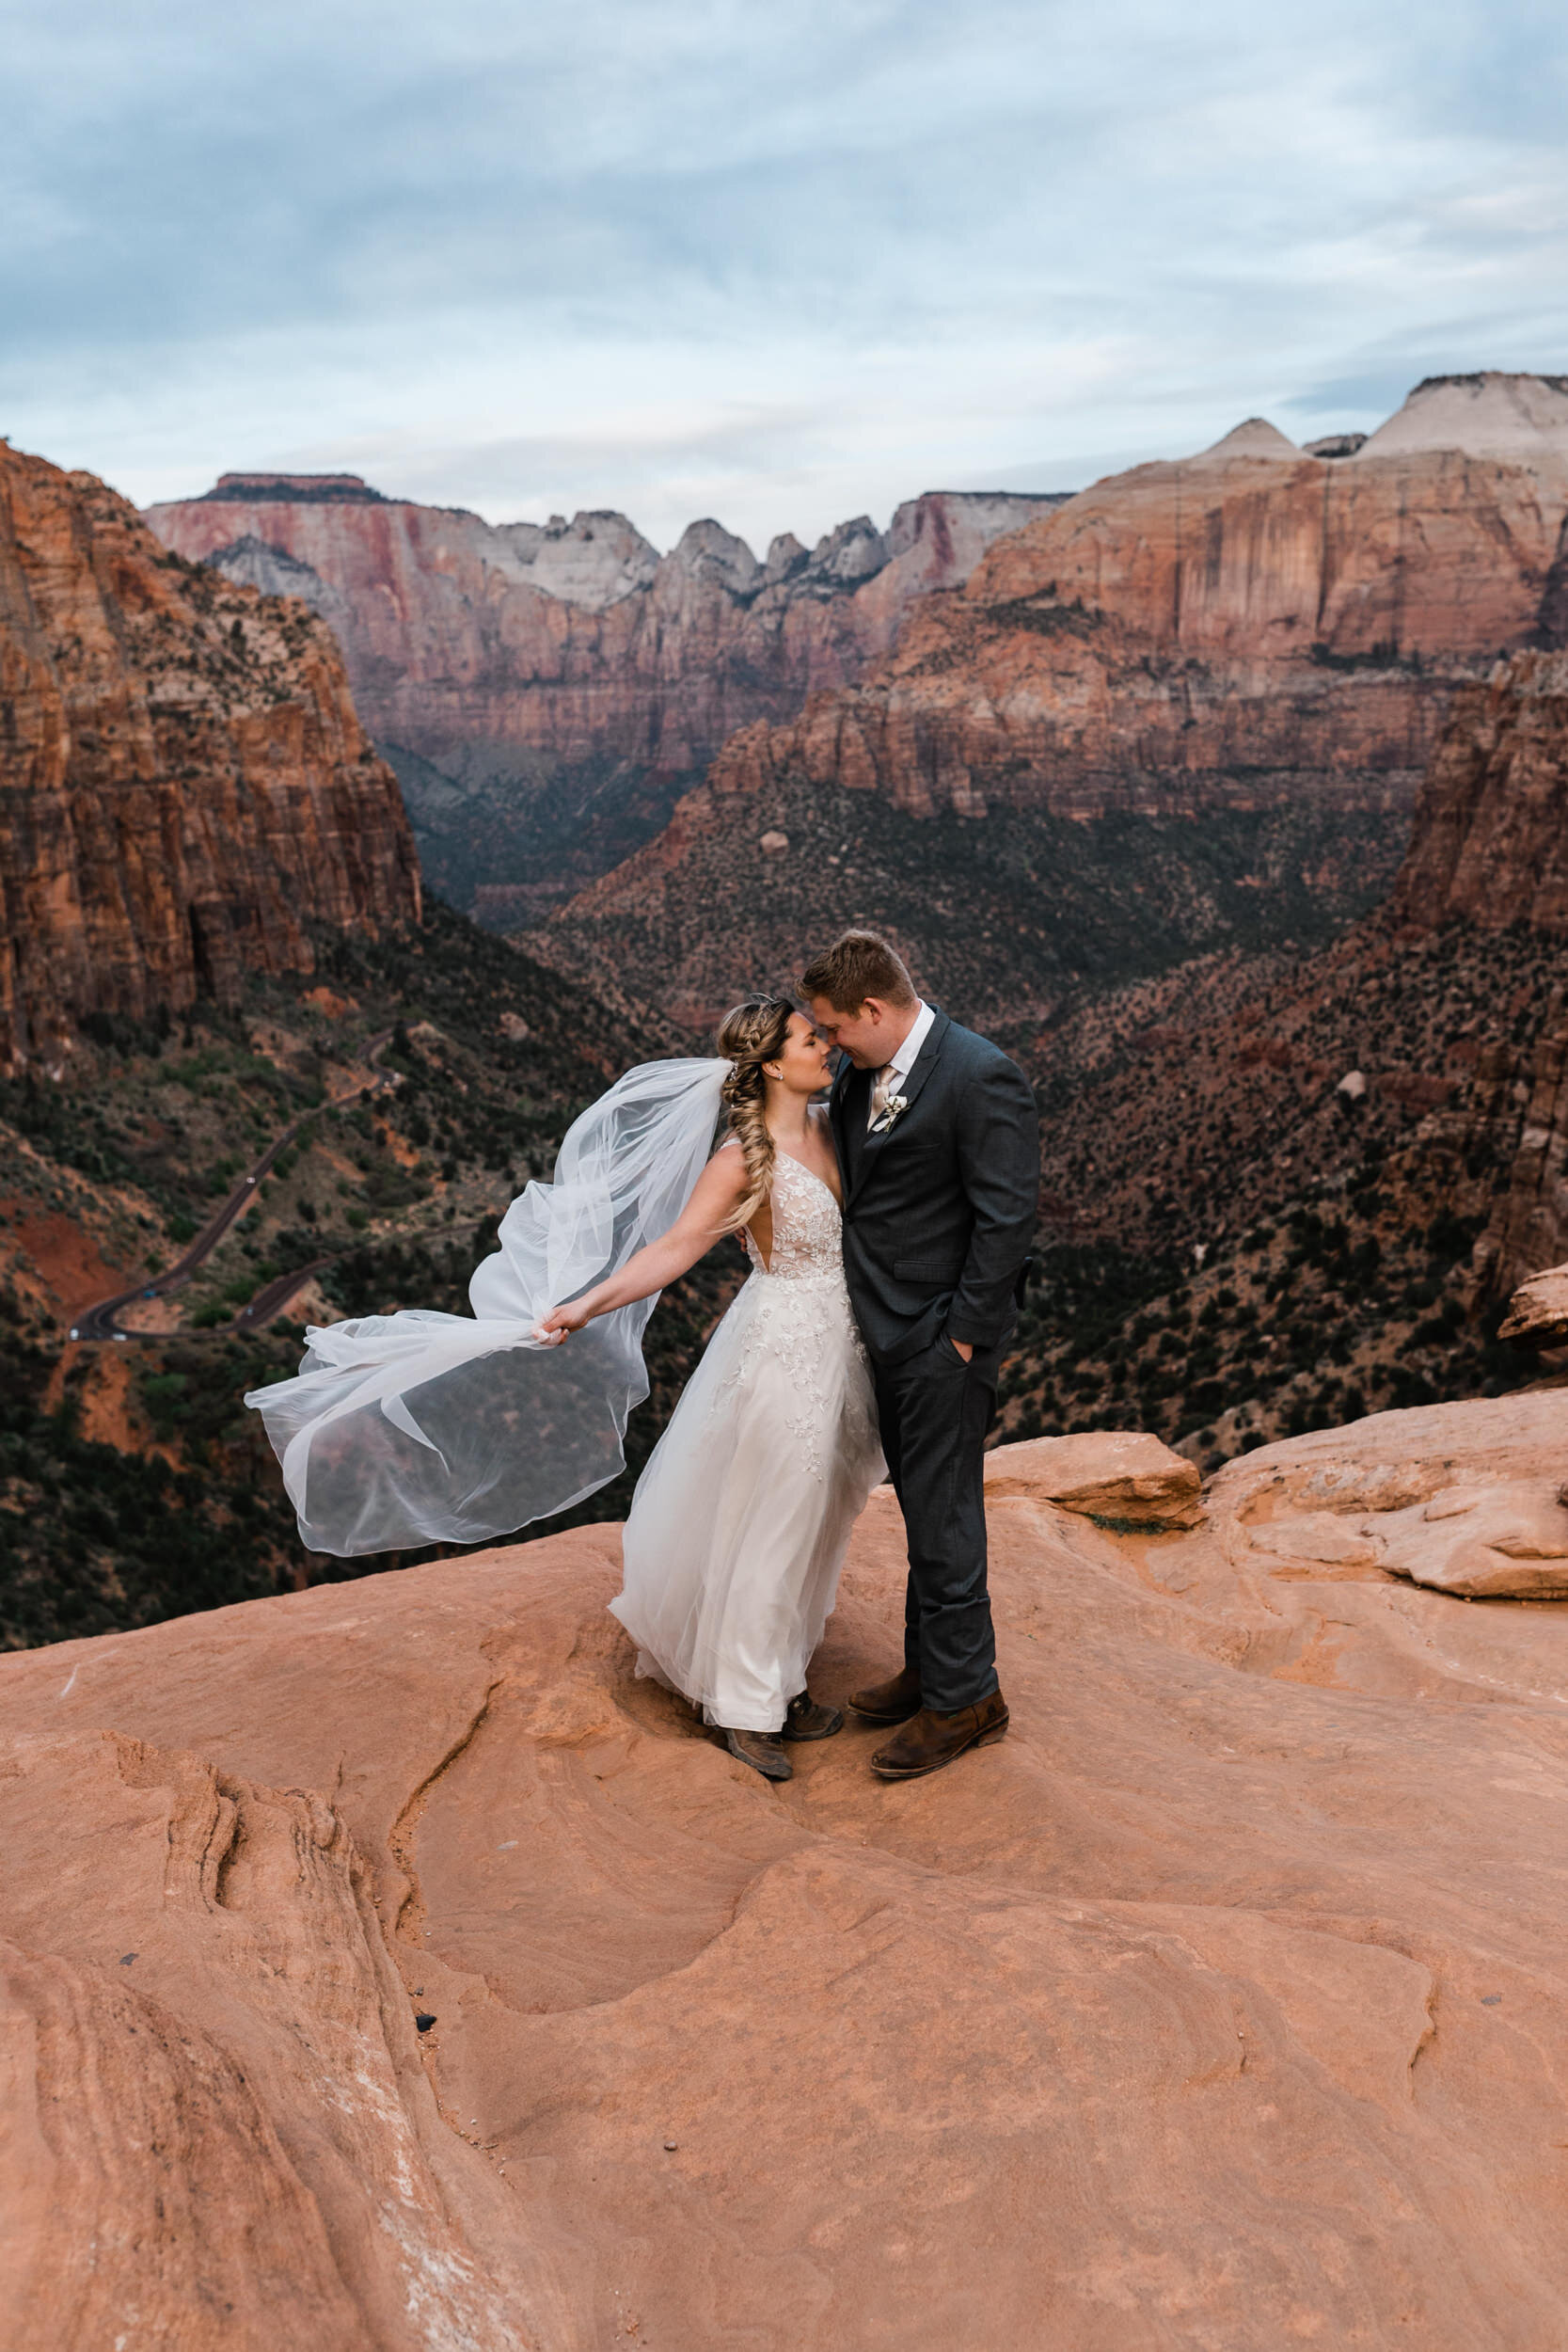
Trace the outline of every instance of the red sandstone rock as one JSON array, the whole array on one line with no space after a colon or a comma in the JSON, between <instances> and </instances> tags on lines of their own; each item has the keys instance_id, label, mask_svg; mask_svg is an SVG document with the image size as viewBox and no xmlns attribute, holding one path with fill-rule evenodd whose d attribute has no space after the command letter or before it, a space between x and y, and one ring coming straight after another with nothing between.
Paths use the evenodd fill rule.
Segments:
<instances>
[{"instance_id":1,"label":"red sandstone rock","mask_svg":"<svg viewBox=\"0 0 1568 2352\"><path fill-rule=\"evenodd\" d=\"M89 1010L142 1015L157 1006L187 1006L201 989L226 995L240 970L309 971L309 919L372 929L418 916L420 878L396 781L359 728L332 636L307 609L263 598L167 557L130 506L88 474L69 473L0 445L0 864L5 935L0 961L0 1068L54 1060L69 1047L69 1023Z\"/></svg>"},{"instance_id":2,"label":"red sandstone rock","mask_svg":"<svg viewBox=\"0 0 1568 2352\"><path fill-rule=\"evenodd\" d=\"M864 518L840 527L810 553L790 538L777 540L760 565L745 544L710 520L694 524L663 559L621 515L585 512L567 523L489 525L472 514L380 499L349 478L332 494L276 477L226 477L214 494L150 508L147 519L166 543L195 561L217 557L231 575L310 595L339 633L358 706L376 739L411 749L466 786L533 775L620 761L673 774L704 766L730 732L759 717L790 718L811 689L842 684L887 650L912 598L965 580L988 543L1053 501L1010 495L931 492L900 507L884 535Z\"/></svg>"},{"instance_id":3,"label":"red sandstone rock","mask_svg":"<svg viewBox=\"0 0 1568 2352\"><path fill-rule=\"evenodd\" d=\"M1087 1516L1168 1526L1196 1526L1201 1517L1198 1473L1195 1464L1147 1431L1098 1432L1033 1439L1002 1448L987 1457L986 1488L988 1501L1008 1494L1026 1493Z\"/></svg>"},{"instance_id":4,"label":"red sandstone rock","mask_svg":"<svg viewBox=\"0 0 1568 2352\"><path fill-rule=\"evenodd\" d=\"M1554 1346L1568 1341L1568 1263L1547 1267L1528 1277L1512 1295L1510 1314L1499 1327L1499 1338L1524 1340L1534 1345Z\"/></svg>"},{"instance_id":5,"label":"red sandstone rock","mask_svg":"<svg viewBox=\"0 0 1568 2352\"><path fill-rule=\"evenodd\" d=\"M1508 1293L1535 1268L1559 1262L1568 1248L1568 990L1552 990L1543 1025L1531 1054L1520 1057L1514 1086L1524 1107L1520 1133L1506 1184L1497 1201L1477 1251L1477 1268L1493 1293Z\"/></svg>"},{"instance_id":6,"label":"red sandstone rock","mask_svg":"<svg viewBox=\"0 0 1568 2352\"><path fill-rule=\"evenodd\" d=\"M1368 1523L1382 1565L1419 1584L1467 1597L1568 1598L1568 1513L1557 1497L1558 1479L1550 1475L1509 1485L1446 1486L1425 1503L1397 1515L1385 1529Z\"/></svg>"},{"instance_id":7,"label":"red sandstone rock","mask_svg":"<svg viewBox=\"0 0 1568 2352\"><path fill-rule=\"evenodd\" d=\"M1568 652L1525 652L1497 666L1486 684L1468 687L1455 695L1418 802L1416 837L1391 902L1402 919L1430 925L1457 917L1495 930L1520 920L1557 933L1568 933Z\"/></svg>"},{"instance_id":8,"label":"red sandstone rock","mask_svg":"<svg viewBox=\"0 0 1568 2352\"><path fill-rule=\"evenodd\" d=\"M531 953L590 984L638 987L680 1019L709 1020L716 1001L710 942L748 917L743 898L716 924L710 878L733 866L741 894L757 889L752 848L804 793L834 787L881 794L917 818L949 810L973 820L1006 805L1084 818L1119 808L1168 817L1307 802L1372 810L1408 806L1459 689L1424 794L1420 855L1405 871L1405 920L1434 920L1484 904L1490 920L1568 920L1568 874L1563 867L1561 656L1524 656L1485 688L1497 650L1556 628L1554 596L1568 597L1562 531L1568 494L1568 397L1542 379L1486 379L1477 399L1466 387L1425 389L1352 457L1312 458L1256 420L1198 458L1112 476L992 545L959 592L913 606L889 655L858 684L816 693L789 724L754 723L731 737L701 787L679 801L665 830L526 936ZM695 919L680 877L698 863L708 882Z\"/></svg>"},{"instance_id":9,"label":"red sandstone rock","mask_svg":"<svg viewBox=\"0 0 1568 2352\"><path fill-rule=\"evenodd\" d=\"M1504 1600L1469 1610L1343 1554L1322 1566L1259 1541L1308 1519L1357 1525L1465 1486L1560 1476L1568 1399L1561 1391L1392 1415L1267 1448L1228 1466L1197 1532L1119 1536L1030 1492L1026 1449L998 1456L990 1517L1009 1739L929 1780L890 1790L869 1777L865 1731L801 1750L788 1788L766 1788L645 1682L604 1604L617 1585L617 1531L607 1527L0 1661L0 1931L8 1940L6 2335L19 2352L89 2352L135 2314L146 2340L198 2347L671 2344L1084 2347L1084 2352L1408 2342L1427 2352L1557 2352L1568 2271L1560 2227L1568 2021L1560 1911L1568 1617ZM901 1604L897 1514L885 1495L866 1514L816 1682L834 1698L896 1657Z\"/></svg>"},{"instance_id":10,"label":"red sandstone rock","mask_svg":"<svg viewBox=\"0 0 1568 2352\"><path fill-rule=\"evenodd\" d=\"M1222 798L1251 806L1310 786L1354 791L1379 776L1411 787L1431 751L1450 691L1534 630L1559 544L1563 485L1527 465L1441 450L1325 461L1233 437L1197 459L1139 468L1097 485L990 549L959 595L916 609L889 658L860 686L816 697L791 725L750 728L714 764L713 790L762 794L789 772L880 790L917 815L945 806L978 816L993 799L1022 802L1070 815Z\"/></svg>"}]
</instances>

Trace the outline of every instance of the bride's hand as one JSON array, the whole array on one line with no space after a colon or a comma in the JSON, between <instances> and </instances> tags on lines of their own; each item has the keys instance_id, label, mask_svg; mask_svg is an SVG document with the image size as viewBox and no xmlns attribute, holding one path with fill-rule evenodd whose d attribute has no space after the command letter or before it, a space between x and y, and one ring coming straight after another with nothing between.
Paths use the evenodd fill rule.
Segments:
<instances>
[{"instance_id":1,"label":"bride's hand","mask_svg":"<svg viewBox=\"0 0 1568 2352\"><path fill-rule=\"evenodd\" d=\"M552 1346L561 1344L571 1331L582 1328L591 1318L578 1301L570 1305L559 1306L533 1326L532 1335L542 1345Z\"/></svg>"}]
</instances>

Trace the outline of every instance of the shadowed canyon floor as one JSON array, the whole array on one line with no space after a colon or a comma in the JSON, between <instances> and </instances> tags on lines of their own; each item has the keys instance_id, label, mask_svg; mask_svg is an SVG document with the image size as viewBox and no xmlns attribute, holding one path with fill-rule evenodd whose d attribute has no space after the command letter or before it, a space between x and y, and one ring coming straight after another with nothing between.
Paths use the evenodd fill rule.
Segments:
<instances>
[{"instance_id":1,"label":"shadowed canyon floor","mask_svg":"<svg viewBox=\"0 0 1568 2352\"><path fill-rule=\"evenodd\" d=\"M1116 1508L1126 1439L1076 1438L1106 1463L1016 1446L990 1457L990 1516L1010 1738L928 1781L885 1788L868 1776L866 1731L798 1751L795 1782L776 1792L722 1754L633 1662L604 1606L619 1581L614 1526L0 1660L7 2137L0 2176L16 2258L0 2282L0 2335L24 2352L99 2346L504 2347L905 2345L1130 2352L1157 2347L1421 2346L1423 2352L1556 2352L1568 2284L1563 1795L1568 1791L1568 1617L1561 1604L1461 1600L1386 1572L1424 1504L1495 1487L1484 1537L1506 1546L1510 1508L1551 1549L1568 1429L1561 1391L1387 1415L1252 1453L1214 1480L1198 1527L1150 1517L1148 1478ZM900 1588L897 1513L880 1493L863 1520L816 1683L832 1697L893 1661Z\"/></svg>"}]
</instances>

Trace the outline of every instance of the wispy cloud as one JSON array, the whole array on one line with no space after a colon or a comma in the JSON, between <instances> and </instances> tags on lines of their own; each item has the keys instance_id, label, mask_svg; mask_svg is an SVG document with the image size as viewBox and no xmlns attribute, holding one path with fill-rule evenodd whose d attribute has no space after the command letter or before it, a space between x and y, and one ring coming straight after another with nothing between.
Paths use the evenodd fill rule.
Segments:
<instances>
[{"instance_id":1,"label":"wispy cloud","mask_svg":"<svg viewBox=\"0 0 1568 2352\"><path fill-rule=\"evenodd\" d=\"M1568 367L1568 198L1562 19L1529 0L1287 6L991 0L582 0L498 9L491 0L286 0L218 13L194 0L59 0L47 15L29 1L0 11L9 96L0 186L8 231L0 256L0 428L146 498L199 488L224 466L351 464L391 489L507 515L620 504L662 544L703 510L763 541L777 528L810 533L938 482L1065 485L1124 457L1202 444L1254 409L1298 434L1376 420L1421 373L1479 365Z\"/></svg>"}]
</instances>

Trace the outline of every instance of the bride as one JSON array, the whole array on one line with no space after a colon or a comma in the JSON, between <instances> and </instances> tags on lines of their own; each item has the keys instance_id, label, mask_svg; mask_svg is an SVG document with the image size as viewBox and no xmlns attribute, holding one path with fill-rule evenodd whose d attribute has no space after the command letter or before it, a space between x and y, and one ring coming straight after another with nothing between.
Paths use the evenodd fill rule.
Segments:
<instances>
[{"instance_id":1,"label":"bride","mask_svg":"<svg viewBox=\"0 0 1568 2352\"><path fill-rule=\"evenodd\" d=\"M868 1362L851 1313L841 1261L839 1174L826 1113L814 1104L829 1084L829 1052L809 1019L785 997L741 1003L721 1025L718 1061L652 1063L629 1072L568 1131L551 1185L532 1184L501 1221L499 1252L475 1272L469 1318L417 1310L309 1329L301 1375L246 1397L263 1415L308 1545L341 1553L505 1534L581 1498L620 1469L626 1411L648 1391L640 1338L657 1294L726 1234L740 1233L752 1272L710 1342L639 1483L624 1534L625 1587L611 1607L638 1645L638 1668L689 1698L738 1757L772 1780L791 1776L785 1741L830 1737L844 1719L809 1696L806 1669L831 1611L850 1528L883 1471Z\"/></svg>"},{"instance_id":2,"label":"bride","mask_svg":"<svg viewBox=\"0 0 1568 2352\"><path fill-rule=\"evenodd\" d=\"M731 1069L721 1089L732 1131L704 1170L680 1218L609 1279L543 1318L539 1336L560 1341L602 1315L661 1290L727 1233L740 1232L753 1272L716 1332L640 1480L624 1535L625 1589L611 1608L639 1645L639 1666L685 1694L724 1734L729 1749L772 1778L790 1775L781 1740L825 1738L841 1727L843 1714L810 1701L806 1669L831 1611L850 1527L882 1471L867 1362L849 1308L840 1254L840 1177L826 1114L812 1105L830 1082L829 1053L809 1020L784 998L737 1006L721 1025L718 1043Z\"/></svg>"}]
</instances>

